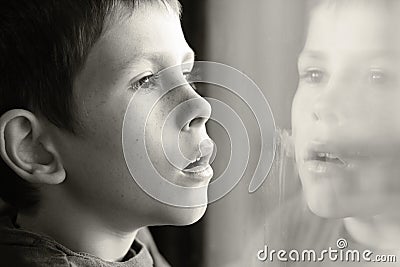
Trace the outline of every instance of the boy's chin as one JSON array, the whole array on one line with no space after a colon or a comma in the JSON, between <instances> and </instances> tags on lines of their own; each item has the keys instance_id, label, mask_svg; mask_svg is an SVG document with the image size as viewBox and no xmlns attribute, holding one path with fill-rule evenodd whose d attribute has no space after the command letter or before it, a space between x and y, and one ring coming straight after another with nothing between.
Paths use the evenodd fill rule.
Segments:
<instances>
[{"instance_id":1,"label":"boy's chin","mask_svg":"<svg viewBox=\"0 0 400 267\"><path fill-rule=\"evenodd\" d=\"M169 212L168 217L164 218L163 223L163 224L168 225L183 226L190 225L195 223L201 219L205 213L207 206L201 206L203 207L187 208L173 207L174 210Z\"/></svg>"}]
</instances>

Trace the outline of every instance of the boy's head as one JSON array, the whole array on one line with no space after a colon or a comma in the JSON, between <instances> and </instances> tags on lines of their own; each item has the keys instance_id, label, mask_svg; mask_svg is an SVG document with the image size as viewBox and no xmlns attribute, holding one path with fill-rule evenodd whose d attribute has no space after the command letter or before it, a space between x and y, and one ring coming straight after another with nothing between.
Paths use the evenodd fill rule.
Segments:
<instances>
[{"instance_id":1,"label":"boy's head","mask_svg":"<svg viewBox=\"0 0 400 267\"><path fill-rule=\"evenodd\" d=\"M366 0L324 0L312 11L305 46L299 58L298 65L300 80L292 108L292 121L297 163L305 197L311 210L322 217L352 217L373 215L397 210L400 198L400 152L400 34L400 5L398 1Z\"/></svg>"},{"instance_id":2,"label":"boy's head","mask_svg":"<svg viewBox=\"0 0 400 267\"><path fill-rule=\"evenodd\" d=\"M180 6L176 0L33 0L27 1L18 0L14 1L1 1L0 18L0 60L2 77L0 81L1 143L1 162L0 197L21 210L59 205L73 207L106 221L129 227L133 220L137 225L160 224L186 224L195 221L204 213L205 207L183 209L167 206L146 195L133 180L125 163L121 139L124 116L131 98L135 93L134 119L149 115L146 141L150 151L160 151L156 153L149 153L150 159L167 180L190 186L206 185L211 177L201 181L190 179L191 175L180 169L172 168L162 149L161 137L156 134L169 115L176 116L175 124L167 126L183 139L180 143L187 152L197 153L199 142L207 137L204 114L210 114L210 106L187 83L170 91L156 102L151 114L143 114L143 106L148 105L160 91L153 81L153 75L168 67L186 63L193 64L194 56L182 33L179 16ZM198 99L197 104L191 106L189 122L184 129L179 129L177 121L183 114L171 113L174 108L189 99ZM179 73L174 73L174 79L183 79L190 69L184 69ZM130 149L136 149L133 142Z\"/></svg>"}]
</instances>

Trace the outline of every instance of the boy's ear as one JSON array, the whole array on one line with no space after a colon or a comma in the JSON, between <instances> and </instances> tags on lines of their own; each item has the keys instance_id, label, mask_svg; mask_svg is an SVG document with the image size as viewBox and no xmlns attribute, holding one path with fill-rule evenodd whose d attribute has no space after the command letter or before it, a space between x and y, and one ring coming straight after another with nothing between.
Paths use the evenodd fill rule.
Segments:
<instances>
[{"instance_id":1,"label":"boy's ear","mask_svg":"<svg viewBox=\"0 0 400 267\"><path fill-rule=\"evenodd\" d=\"M60 158L51 139L43 130L41 123L35 115L28 111L21 109L15 109L4 113L0 118L0 154L5 163L16 173L25 180L31 183L54 184L58 184L64 181L66 174Z\"/></svg>"}]
</instances>

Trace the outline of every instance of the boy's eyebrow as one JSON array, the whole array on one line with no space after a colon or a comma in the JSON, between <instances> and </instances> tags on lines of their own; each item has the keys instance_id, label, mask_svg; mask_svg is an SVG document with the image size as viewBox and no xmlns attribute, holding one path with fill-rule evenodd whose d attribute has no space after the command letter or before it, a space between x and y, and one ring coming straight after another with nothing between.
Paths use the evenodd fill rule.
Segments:
<instances>
[{"instance_id":1,"label":"boy's eyebrow","mask_svg":"<svg viewBox=\"0 0 400 267\"><path fill-rule=\"evenodd\" d=\"M115 70L122 71L132 67L134 65L139 62L143 60L147 60L155 63L159 65L160 68L164 66L162 63L167 62L168 58L168 56L167 58L168 53L158 52L154 52L152 53L138 53L134 55L131 59L123 61L122 63L116 66ZM183 58L183 63L189 61L194 61L195 57L195 55L194 51L190 49L186 53Z\"/></svg>"},{"instance_id":2,"label":"boy's eyebrow","mask_svg":"<svg viewBox=\"0 0 400 267\"><path fill-rule=\"evenodd\" d=\"M376 59L376 58L381 59L387 59L398 58L399 56L399 51L391 50L379 50L375 51L371 51L367 53L369 58Z\"/></svg>"},{"instance_id":3,"label":"boy's eyebrow","mask_svg":"<svg viewBox=\"0 0 400 267\"><path fill-rule=\"evenodd\" d=\"M358 55L363 56L369 60L374 59L385 59L400 58L400 51L392 50L373 50L369 51L360 51ZM324 60L328 58L326 54L321 51L315 50L305 50L299 54L298 61L300 62L304 59L309 59Z\"/></svg>"}]
</instances>

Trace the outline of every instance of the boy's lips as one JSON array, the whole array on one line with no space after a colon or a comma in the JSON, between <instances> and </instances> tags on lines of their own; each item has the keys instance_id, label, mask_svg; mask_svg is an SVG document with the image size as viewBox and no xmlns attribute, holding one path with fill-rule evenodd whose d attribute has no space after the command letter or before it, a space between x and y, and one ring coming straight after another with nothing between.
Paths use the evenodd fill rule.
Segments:
<instances>
[{"instance_id":1,"label":"boy's lips","mask_svg":"<svg viewBox=\"0 0 400 267\"><path fill-rule=\"evenodd\" d=\"M196 160L195 160L186 166L183 170L183 172L190 173L195 173L200 172L204 170L208 167L210 163L209 162L212 154L210 152L210 154L196 158Z\"/></svg>"},{"instance_id":2,"label":"boy's lips","mask_svg":"<svg viewBox=\"0 0 400 267\"><path fill-rule=\"evenodd\" d=\"M198 158L194 161L187 165L182 171L185 176L191 180L203 182L209 181L212 178L213 174L213 170L211 166L210 165L210 161L212 154L213 153L211 153L204 156L202 156Z\"/></svg>"}]
</instances>

